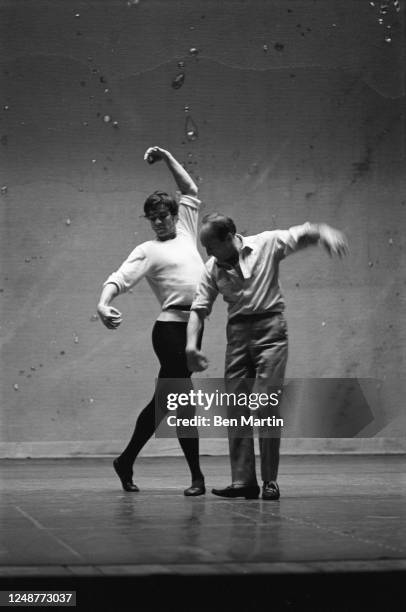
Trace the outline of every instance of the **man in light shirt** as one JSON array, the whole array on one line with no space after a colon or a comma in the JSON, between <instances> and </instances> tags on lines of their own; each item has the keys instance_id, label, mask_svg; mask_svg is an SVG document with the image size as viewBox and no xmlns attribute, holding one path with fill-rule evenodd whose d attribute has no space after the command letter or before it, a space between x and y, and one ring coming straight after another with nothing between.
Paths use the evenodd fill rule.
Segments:
<instances>
[{"instance_id":1,"label":"man in light shirt","mask_svg":"<svg viewBox=\"0 0 406 612\"><path fill-rule=\"evenodd\" d=\"M143 158L150 163L162 160L166 163L181 193L179 203L167 193L158 191L149 196L144 205L145 216L150 222L156 238L136 247L116 272L110 275L104 284L98 306L98 313L104 325L109 329L116 329L122 323L122 314L110 304L116 296L129 290L145 277L162 307L153 329L152 338L154 350L160 362L159 379L188 379L191 373L187 366L185 351L187 322L190 314L190 307L199 281L205 267L196 246L198 215L200 204L197 186L181 164L167 151L158 147L149 147ZM124 451L114 460L113 465L125 491L135 492L139 490L133 479L133 464L140 451L156 430L160 420L165 416L165 408L155 407L155 395L138 416L133 435ZM193 432L190 427L188 437L179 437L179 441L191 472L192 485L183 492L187 497L205 494L204 478L199 463L199 443L197 427Z\"/></svg>"},{"instance_id":2,"label":"man in light shirt","mask_svg":"<svg viewBox=\"0 0 406 612\"><path fill-rule=\"evenodd\" d=\"M192 305L188 326L186 351L189 369L193 371L200 371L207 368L208 362L198 345L198 339L202 329L204 318L209 315L217 295L221 293L228 306L227 341L225 364L225 380L236 382L240 379L255 379L275 389L282 388L288 353L287 327L283 313L285 305L279 282L279 263L288 255L310 245L322 244L330 254L341 256L347 252L347 243L343 234L327 225L306 223L286 230L266 231L248 238L238 234L233 220L216 212L204 217L200 234L201 242L210 257L205 266L205 270ZM231 498L241 497L256 499L260 492L256 475L253 436L235 437L229 429L229 442L232 484L224 489L212 489L215 495ZM263 483L262 498L266 500L278 500L280 495L277 479L279 460L280 438L260 434L261 476Z\"/></svg>"}]
</instances>

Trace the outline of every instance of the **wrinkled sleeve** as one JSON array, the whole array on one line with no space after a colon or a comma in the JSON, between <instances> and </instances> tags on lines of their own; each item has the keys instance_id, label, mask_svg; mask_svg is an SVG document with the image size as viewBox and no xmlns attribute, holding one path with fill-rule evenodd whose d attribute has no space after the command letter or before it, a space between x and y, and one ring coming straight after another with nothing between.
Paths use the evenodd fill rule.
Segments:
<instances>
[{"instance_id":1,"label":"wrinkled sleeve","mask_svg":"<svg viewBox=\"0 0 406 612\"><path fill-rule=\"evenodd\" d=\"M219 292L217 285L210 270L206 263L205 269L199 283L191 306L191 310L197 310L195 311L203 310L206 316L210 315L213 304Z\"/></svg>"},{"instance_id":2,"label":"wrinkled sleeve","mask_svg":"<svg viewBox=\"0 0 406 612\"><path fill-rule=\"evenodd\" d=\"M311 224L307 222L301 225L291 227L287 230L278 230L271 232L266 232L263 234L268 234L273 243L274 255L277 259L281 260L293 253L307 246L307 242L302 239L311 233Z\"/></svg>"},{"instance_id":3,"label":"wrinkled sleeve","mask_svg":"<svg viewBox=\"0 0 406 612\"><path fill-rule=\"evenodd\" d=\"M179 200L179 205L177 229L179 231L188 234L195 242L197 238L198 219L199 211L202 202L196 197L189 195L181 194Z\"/></svg>"},{"instance_id":4,"label":"wrinkled sleeve","mask_svg":"<svg viewBox=\"0 0 406 612\"><path fill-rule=\"evenodd\" d=\"M129 256L123 263L118 270L110 275L105 282L103 286L112 283L116 285L120 293L123 293L127 291L136 284L148 273L149 267L148 259L142 247L138 246L132 252Z\"/></svg>"}]
</instances>

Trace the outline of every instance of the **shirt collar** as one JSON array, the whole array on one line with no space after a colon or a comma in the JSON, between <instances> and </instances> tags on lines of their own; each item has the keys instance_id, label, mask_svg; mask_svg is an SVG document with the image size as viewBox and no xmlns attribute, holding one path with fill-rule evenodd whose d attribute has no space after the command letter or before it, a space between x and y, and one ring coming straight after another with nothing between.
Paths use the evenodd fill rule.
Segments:
<instances>
[{"instance_id":1,"label":"shirt collar","mask_svg":"<svg viewBox=\"0 0 406 612\"><path fill-rule=\"evenodd\" d=\"M249 238L251 237L245 237L239 234L235 235L241 240L241 244L242 246L241 251L245 250L252 251L254 248L254 242Z\"/></svg>"},{"instance_id":2,"label":"shirt collar","mask_svg":"<svg viewBox=\"0 0 406 612\"><path fill-rule=\"evenodd\" d=\"M239 261L240 267L244 277L248 278L250 274L248 269L246 269L245 260L245 256L252 252L254 249L255 245L254 241L249 238L243 236L239 234L236 234L236 237L240 240L241 244L241 248L239 254ZM227 265L223 265L218 263L214 257L214 262L217 268L218 269L228 271L232 270L233 268Z\"/></svg>"}]
</instances>

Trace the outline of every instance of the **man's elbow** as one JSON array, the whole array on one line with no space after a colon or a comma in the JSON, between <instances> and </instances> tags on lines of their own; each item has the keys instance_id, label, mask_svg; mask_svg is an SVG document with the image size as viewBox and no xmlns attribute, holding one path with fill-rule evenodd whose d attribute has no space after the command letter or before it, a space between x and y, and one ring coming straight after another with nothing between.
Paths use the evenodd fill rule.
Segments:
<instances>
[{"instance_id":1,"label":"man's elbow","mask_svg":"<svg viewBox=\"0 0 406 612\"><path fill-rule=\"evenodd\" d=\"M188 195L193 197L197 197L198 195L198 189L197 185L193 182L191 181L184 190L183 193L184 195Z\"/></svg>"}]
</instances>

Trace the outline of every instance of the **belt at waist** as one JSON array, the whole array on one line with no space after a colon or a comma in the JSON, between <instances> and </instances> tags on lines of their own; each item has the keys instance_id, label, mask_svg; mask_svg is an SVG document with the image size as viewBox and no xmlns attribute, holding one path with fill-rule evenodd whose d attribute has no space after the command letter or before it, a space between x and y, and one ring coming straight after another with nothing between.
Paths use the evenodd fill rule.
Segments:
<instances>
[{"instance_id":1,"label":"belt at waist","mask_svg":"<svg viewBox=\"0 0 406 612\"><path fill-rule=\"evenodd\" d=\"M180 304L176 305L172 305L167 307L163 309L164 311L171 310L190 311L191 307L191 305L183 305Z\"/></svg>"},{"instance_id":2,"label":"belt at waist","mask_svg":"<svg viewBox=\"0 0 406 612\"><path fill-rule=\"evenodd\" d=\"M267 318L270 318L276 315L282 314L283 311L265 311L267 312L258 313L242 314L238 314L231 318L228 322L228 324L231 324L243 322L251 322Z\"/></svg>"}]
</instances>

